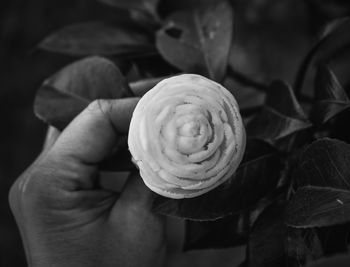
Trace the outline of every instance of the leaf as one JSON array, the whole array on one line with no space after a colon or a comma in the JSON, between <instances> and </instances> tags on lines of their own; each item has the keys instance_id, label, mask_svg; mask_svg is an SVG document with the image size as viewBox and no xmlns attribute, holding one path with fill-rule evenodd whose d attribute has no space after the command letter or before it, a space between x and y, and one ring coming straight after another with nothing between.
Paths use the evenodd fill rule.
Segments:
<instances>
[{"instance_id":1,"label":"leaf","mask_svg":"<svg viewBox=\"0 0 350 267\"><path fill-rule=\"evenodd\" d=\"M336 225L329 227L316 228L316 230L321 241L324 252L324 255L328 256L331 255L342 252L347 252L348 250L349 237L350 227L350 223L346 223L344 224Z\"/></svg>"},{"instance_id":2,"label":"leaf","mask_svg":"<svg viewBox=\"0 0 350 267\"><path fill-rule=\"evenodd\" d=\"M247 261L245 259L244 261L240 263L237 267L248 267L249 266Z\"/></svg>"},{"instance_id":3,"label":"leaf","mask_svg":"<svg viewBox=\"0 0 350 267\"><path fill-rule=\"evenodd\" d=\"M327 66L321 65L318 69L315 80L315 96L316 102L314 106L311 114L314 121L319 124L323 124L331 119L341 112L350 107L350 102L343 88L334 74Z\"/></svg>"},{"instance_id":4,"label":"leaf","mask_svg":"<svg viewBox=\"0 0 350 267\"><path fill-rule=\"evenodd\" d=\"M137 55L154 53L154 49L147 36L137 31L130 27L118 27L108 24L100 22L83 22L85 23L76 24L66 27L46 37L39 45L40 48L53 52L76 56L99 55Z\"/></svg>"},{"instance_id":5,"label":"leaf","mask_svg":"<svg viewBox=\"0 0 350 267\"><path fill-rule=\"evenodd\" d=\"M134 9L130 9L129 12L130 19L138 26L143 30L148 32L149 33L153 36L154 32L159 29L162 25L162 21L161 20L156 13L148 13L141 10ZM155 11L149 11L152 12L157 12Z\"/></svg>"},{"instance_id":6,"label":"leaf","mask_svg":"<svg viewBox=\"0 0 350 267\"><path fill-rule=\"evenodd\" d=\"M323 31L320 36L320 40L321 40L329 35L339 27L349 19L346 17L342 17L344 18L338 18L330 22L324 27Z\"/></svg>"},{"instance_id":7,"label":"leaf","mask_svg":"<svg viewBox=\"0 0 350 267\"><path fill-rule=\"evenodd\" d=\"M301 92L303 88L303 83L312 63L316 62L327 62L331 57L334 53L349 45L350 43L350 35L348 34L350 30L350 20L347 16L346 18L341 18L331 22L330 24L326 26L324 31L321 35L321 39L316 43L305 57L302 62L298 70L295 81L294 87L297 91Z\"/></svg>"},{"instance_id":8,"label":"leaf","mask_svg":"<svg viewBox=\"0 0 350 267\"><path fill-rule=\"evenodd\" d=\"M337 139L323 138L325 139L320 139L314 142L310 145L301 153L299 166L294 175L293 175L296 183L299 187L310 185L320 187L326 187L344 190L350 190L350 145Z\"/></svg>"},{"instance_id":9,"label":"leaf","mask_svg":"<svg viewBox=\"0 0 350 267\"><path fill-rule=\"evenodd\" d=\"M341 255L338 255L330 258L324 259L319 260L307 265L306 267L348 267L350 262L350 256L345 254Z\"/></svg>"},{"instance_id":10,"label":"leaf","mask_svg":"<svg viewBox=\"0 0 350 267\"><path fill-rule=\"evenodd\" d=\"M166 78L168 78L168 76L166 77L161 77L153 78L141 79L137 81L133 82L130 83L130 87L132 91L135 96L139 96L141 97L147 92L151 89L157 84L161 81Z\"/></svg>"},{"instance_id":11,"label":"leaf","mask_svg":"<svg viewBox=\"0 0 350 267\"><path fill-rule=\"evenodd\" d=\"M287 0L282 2L278 2L278 11L276 11L277 6L275 1L265 1L260 5L253 4L249 1L233 1L236 12L236 18L234 42L230 56L230 65L234 70L255 81L258 85L268 83L277 77L283 80L290 81L293 79L301 58L305 55L305 50L310 44L310 36L304 31L308 26L310 16L307 10L298 5L292 0ZM250 87L252 84L248 84L243 87ZM256 14L253 20L251 14ZM278 16L271 16L271 14L278 14Z\"/></svg>"},{"instance_id":12,"label":"leaf","mask_svg":"<svg viewBox=\"0 0 350 267\"><path fill-rule=\"evenodd\" d=\"M161 0L160 3L159 8L163 16L163 13L165 16L180 10L192 10L198 8L203 8L212 6L216 4L221 1L226 1L224 0L175 0L177 1L171 0Z\"/></svg>"},{"instance_id":13,"label":"leaf","mask_svg":"<svg viewBox=\"0 0 350 267\"><path fill-rule=\"evenodd\" d=\"M285 239L287 232L287 228L283 221L283 206L280 206L277 202L263 212L257 220L254 225L249 239L247 251L248 257L248 267L279 267L284 265L286 259L285 248Z\"/></svg>"},{"instance_id":14,"label":"leaf","mask_svg":"<svg viewBox=\"0 0 350 267\"><path fill-rule=\"evenodd\" d=\"M157 6L159 2L159 0L98 0L99 2L118 8L130 10L131 9L144 11L151 14L156 14Z\"/></svg>"},{"instance_id":15,"label":"leaf","mask_svg":"<svg viewBox=\"0 0 350 267\"><path fill-rule=\"evenodd\" d=\"M307 119L301 107L297 101L291 88L291 87L282 81L274 81L269 88L266 97L265 104L260 113L254 117L247 127L247 133L249 137L260 139L272 144L283 138L299 131L309 128L311 124Z\"/></svg>"},{"instance_id":16,"label":"leaf","mask_svg":"<svg viewBox=\"0 0 350 267\"><path fill-rule=\"evenodd\" d=\"M102 98L109 99L114 99L132 95L131 91L123 76L117 67L110 61L104 58L95 56L83 59L75 62L67 66L51 77L47 79L39 89L35 98L34 109L36 116L45 122L61 130L65 128L91 101Z\"/></svg>"},{"instance_id":17,"label":"leaf","mask_svg":"<svg viewBox=\"0 0 350 267\"><path fill-rule=\"evenodd\" d=\"M47 124L55 126L57 129L62 130L68 125L70 121L89 105L89 101L86 100L75 95L71 95L69 92L65 93L54 88L49 86L44 85L39 88L36 96L34 106L34 111L36 116Z\"/></svg>"},{"instance_id":18,"label":"leaf","mask_svg":"<svg viewBox=\"0 0 350 267\"><path fill-rule=\"evenodd\" d=\"M343 17L341 18L337 18L326 25L319 41L314 47L314 57L315 61L321 62L325 62L332 54L343 47L350 44L350 38L348 33L350 29L350 17Z\"/></svg>"},{"instance_id":19,"label":"leaf","mask_svg":"<svg viewBox=\"0 0 350 267\"><path fill-rule=\"evenodd\" d=\"M349 165L350 159L350 146L342 141L326 138L315 141L310 145L301 153L299 166L293 176L299 188L287 207L286 217L286 221L288 225L301 228L320 227L317 231L321 241L324 252L327 255L338 252L345 251L346 247L348 233L350 229L346 226L340 225L350 220L348 204L350 199L350 189L349 180L350 169Z\"/></svg>"},{"instance_id":20,"label":"leaf","mask_svg":"<svg viewBox=\"0 0 350 267\"><path fill-rule=\"evenodd\" d=\"M281 163L278 155L270 146L256 141L248 141L245 157L234 175L230 179L211 191L195 198L183 199L178 200L157 196L153 204L153 210L158 213L170 216L185 218L192 220L214 220L235 213L245 210L256 204L261 198L274 191L280 177Z\"/></svg>"},{"instance_id":21,"label":"leaf","mask_svg":"<svg viewBox=\"0 0 350 267\"><path fill-rule=\"evenodd\" d=\"M51 77L47 79L39 89L35 98L34 109L36 116L45 122L61 130L65 128L81 111L87 107L89 103L96 99L115 99L132 96L132 92L118 68L110 60L97 56L93 56L77 61L67 66ZM100 167L105 170L114 171L123 171L135 169L135 167L131 162L131 156L128 150L127 144L125 136L119 136L115 148L115 153L103 162Z\"/></svg>"},{"instance_id":22,"label":"leaf","mask_svg":"<svg viewBox=\"0 0 350 267\"><path fill-rule=\"evenodd\" d=\"M250 215L248 211L242 213L229 216L213 221L186 221L186 231L184 247L184 251L199 249L225 248L243 245L247 242L248 237L250 228Z\"/></svg>"},{"instance_id":23,"label":"leaf","mask_svg":"<svg viewBox=\"0 0 350 267\"><path fill-rule=\"evenodd\" d=\"M302 228L319 227L329 226L344 223L350 221L350 191L332 188L309 186L299 188L288 204L286 215L286 222L289 226Z\"/></svg>"},{"instance_id":24,"label":"leaf","mask_svg":"<svg viewBox=\"0 0 350 267\"><path fill-rule=\"evenodd\" d=\"M225 76L229 52L231 46L233 27L233 13L231 5L226 1L220 1L220 3L211 7L196 9L192 11L180 11L170 16L162 29L158 31L156 39L157 48L162 56L171 64L183 71L201 74L217 81L221 81Z\"/></svg>"},{"instance_id":25,"label":"leaf","mask_svg":"<svg viewBox=\"0 0 350 267\"><path fill-rule=\"evenodd\" d=\"M315 230L313 229L299 229L288 227L287 232L286 249L288 266L292 267L293 266L300 266L320 258L324 255L321 242Z\"/></svg>"},{"instance_id":26,"label":"leaf","mask_svg":"<svg viewBox=\"0 0 350 267\"><path fill-rule=\"evenodd\" d=\"M239 105L241 113L242 116L242 110L251 110L260 107L264 104L265 97L265 93L263 91L259 91L254 88L249 87L245 86L245 87L240 86L237 82L237 80L235 80L230 77L227 77L224 82L224 86L233 94ZM228 75L230 75L232 71L232 67L228 67Z\"/></svg>"}]
</instances>

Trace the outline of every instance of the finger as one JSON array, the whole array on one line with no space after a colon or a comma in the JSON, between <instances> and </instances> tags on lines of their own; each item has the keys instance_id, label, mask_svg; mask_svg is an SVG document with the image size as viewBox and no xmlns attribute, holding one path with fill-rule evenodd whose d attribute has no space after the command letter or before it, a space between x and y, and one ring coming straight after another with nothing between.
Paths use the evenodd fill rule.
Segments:
<instances>
[{"instance_id":1,"label":"finger","mask_svg":"<svg viewBox=\"0 0 350 267\"><path fill-rule=\"evenodd\" d=\"M44 152L50 149L56 141L60 134L60 131L54 127L53 126L49 126L47 130L47 131L43 146L43 152Z\"/></svg>"},{"instance_id":2,"label":"finger","mask_svg":"<svg viewBox=\"0 0 350 267\"><path fill-rule=\"evenodd\" d=\"M62 133L52 148L50 152L58 158L69 159L75 161L79 161L88 165L97 164L106 158L113 150L119 136L128 132L130 120L134 109L138 101L138 98L126 98L128 99L108 100L98 100L93 102L78 116L71 123Z\"/></svg>"},{"instance_id":3,"label":"finger","mask_svg":"<svg viewBox=\"0 0 350 267\"><path fill-rule=\"evenodd\" d=\"M151 210L153 201L155 196L155 192L154 194L144 183L138 171L136 171L131 173L128 179L123 188L122 193L119 200L121 204L126 203L130 204L134 206L140 207L146 210Z\"/></svg>"},{"instance_id":4,"label":"finger","mask_svg":"<svg viewBox=\"0 0 350 267\"><path fill-rule=\"evenodd\" d=\"M49 151L45 154L38 167L41 176L46 177L44 183L51 187L54 183L56 187L62 187L72 190L80 188L87 189L96 187L96 179L98 174L97 165L110 155L120 136L127 133L133 111L138 101L137 97L128 99L108 100L101 100L95 101L91 104L79 115L73 120L61 134Z\"/></svg>"},{"instance_id":5,"label":"finger","mask_svg":"<svg viewBox=\"0 0 350 267\"><path fill-rule=\"evenodd\" d=\"M118 222L122 221L132 234L138 233L139 236L145 236L145 230L152 238L161 239L164 235L165 217L152 211L152 206L155 194L145 186L138 172L133 172L130 176L121 194L111 210L109 218L113 221Z\"/></svg>"}]
</instances>

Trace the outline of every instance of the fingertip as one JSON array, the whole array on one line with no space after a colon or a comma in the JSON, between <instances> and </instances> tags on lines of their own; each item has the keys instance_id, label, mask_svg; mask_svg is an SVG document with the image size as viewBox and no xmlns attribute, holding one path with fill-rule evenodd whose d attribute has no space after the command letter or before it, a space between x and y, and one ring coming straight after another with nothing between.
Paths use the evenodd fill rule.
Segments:
<instances>
[{"instance_id":1,"label":"fingertip","mask_svg":"<svg viewBox=\"0 0 350 267\"><path fill-rule=\"evenodd\" d=\"M106 114L109 118L115 129L117 133L127 134L129 129L130 122L133 114L133 112L139 100L139 98L126 98L124 99L120 99L117 101L112 101L108 103L106 103L106 108L102 108L107 112L105 112Z\"/></svg>"}]
</instances>

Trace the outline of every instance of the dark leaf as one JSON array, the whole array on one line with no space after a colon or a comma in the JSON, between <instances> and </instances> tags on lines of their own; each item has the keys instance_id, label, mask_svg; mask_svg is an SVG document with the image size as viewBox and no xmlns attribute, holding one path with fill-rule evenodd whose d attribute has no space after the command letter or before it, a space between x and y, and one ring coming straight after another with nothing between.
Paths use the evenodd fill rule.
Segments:
<instances>
[{"instance_id":1,"label":"dark leaf","mask_svg":"<svg viewBox=\"0 0 350 267\"><path fill-rule=\"evenodd\" d=\"M319 227L329 226L344 223L350 221L350 191L332 188L309 186L299 188L288 204L286 216L286 222L289 226L302 228Z\"/></svg>"},{"instance_id":2,"label":"dark leaf","mask_svg":"<svg viewBox=\"0 0 350 267\"><path fill-rule=\"evenodd\" d=\"M162 80L169 77L156 77L158 78L153 78L143 79L130 83L130 87L132 91L135 96L139 96L141 97L147 92L151 89L158 83Z\"/></svg>"},{"instance_id":3,"label":"dark leaf","mask_svg":"<svg viewBox=\"0 0 350 267\"><path fill-rule=\"evenodd\" d=\"M304 2L296 2L292 0L288 0L281 2L275 0L271 1L265 0L258 4L247 1L239 1L233 0L234 6L237 11L235 14L235 31L233 48L231 50L229 62L232 68L250 79L253 83L244 85L245 88L256 84L258 88L262 84L269 83L277 77L283 80L290 81L293 79L301 58L305 55L305 50L310 44L310 38L306 30L310 22L310 14L305 7ZM254 19L251 17L254 13Z\"/></svg>"},{"instance_id":4,"label":"dark leaf","mask_svg":"<svg viewBox=\"0 0 350 267\"><path fill-rule=\"evenodd\" d=\"M340 18L335 21L331 22L331 24L326 26L321 38L313 47L303 60L300 66L296 77L294 86L298 94L302 91L304 79L308 72L309 68L313 62L327 62L331 57L335 53L350 44L350 37L349 33L350 29L350 18Z\"/></svg>"},{"instance_id":5,"label":"dark leaf","mask_svg":"<svg viewBox=\"0 0 350 267\"><path fill-rule=\"evenodd\" d=\"M265 104L260 113L254 117L247 127L247 133L250 137L264 140L272 144L281 139L292 134L310 127L311 123L307 119L301 107L297 101L291 88L285 83L281 81L275 81L270 86L267 94Z\"/></svg>"},{"instance_id":6,"label":"dark leaf","mask_svg":"<svg viewBox=\"0 0 350 267\"><path fill-rule=\"evenodd\" d=\"M315 122L319 124L323 124L334 117L339 113L350 107L350 102L344 90L339 82L337 78L332 71L325 66L321 65L318 69L315 79L315 98L317 102L315 104L312 113L312 117Z\"/></svg>"},{"instance_id":7,"label":"dark leaf","mask_svg":"<svg viewBox=\"0 0 350 267\"><path fill-rule=\"evenodd\" d=\"M237 267L248 267L249 266L247 261L245 259L244 261L240 263Z\"/></svg>"},{"instance_id":8,"label":"dark leaf","mask_svg":"<svg viewBox=\"0 0 350 267\"><path fill-rule=\"evenodd\" d=\"M166 16L177 11L184 10L192 10L198 8L203 8L215 5L216 4L221 1L226 1L224 0L175 0L177 1L171 0L161 0L159 6L160 12Z\"/></svg>"},{"instance_id":9,"label":"dark leaf","mask_svg":"<svg viewBox=\"0 0 350 267\"><path fill-rule=\"evenodd\" d=\"M350 190L350 145L341 141L335 139L323 138L325 139L320 139L314 142L305 149L300 156L300 161L299 166L294 175L294 178L298 186L304 186L309 185L321 187L326 187L345 190Z\"/></svg>"},{"instance_id":10,"label":"dark leaf","mask_svg":"<svg viewBox=\"0 0 350 267\"><path fill-rule=\"evenodd\" d=\"M69 65L45 81L38 91L35 99L34 110L36 115L47 123L61 130L65 128L81 111L87 107L89 103L96 99L116 99L133 95L123 76L117 67L111 61L101 57L94 56L80 60ZM114 149L114 154L105 161L101 163L101 169L112 171L122 171L135 169L135 167L131 162L131 156L127 148L126 136L119 136Z\"/></svg>"},{"instance_id":11,"label":"dark leaf","mask_svg":"<svg viewBox=\"0 0 350 267\"><path fill-rule=\"evenodd\" d=\"M319 260L307 265L306 267L348 267L350 263L350 256L348 255L342 254L344 255L333 256L335 257Z\"/></svg>"},{"instance_id":12,"label":"dark leaf","mask_svg":"<svg viewBox=\"0 0 350 267\"><path fill-rule=\"evenodd\" d=\"M285 246L285 240L287 232L287 228L283 220L283 206L280 206L277 202L271 206L262 213L257 220L254 225L249 239L247 251L248 257L248 267L277 267L284 266L286 261Z\"/></svg>"},{"instance_id":13,"label":"dark leaf","mask_svg":"<svg viewBox=\"0 0 350 267\"><path fill-rule=\"evenodd\" d=\"M221 1L220 4L202 9L196 9L192 11L181 11L171 15L162 29L157 34L157 47L162 56L171 64L183 71L201 74L217 81L221 81L225 75L229 53L231 45L233 28L233 13L231 5L226 1Z\"/></svg>"},{"instance_id":14,"label":"dark leaf","mask_svg":"<svg viewBox=\"0 0 350 267\"><path fill-rule=\"evenodd\" d=\"M347 16L342 18L338 18L330 22L324 27L323 31L320 36L320 40L327 37L328 35L332 34L333 31L337 30L338 27L342 27L340 26L348 20Z\"/></svg>"},{"instance_id":15,"label":"dark leaf","mask_svg":"<svg viewBox=\"0 0 350 267\"><path fill-rule=\"evenodd\" d=\"M350 21L349 17L341 17L343 18L338 18L326 25L319 41L314 47L315 51L314 52L314 58L316 62L324 62L334 53L338 50L350 44L349 29L350 31Z\"/></svg>"},{"instance_id":16,"label":"dark leaf","mask_svg":"<svg viewBox=\"0 0 350 267\"><path fill-rule=\"evenodd\" d=\"M123 76L117 67L110 61L104 58L95 56L83 59L73 63L64 68L54 75L45 81L38 91L35 99L34 108L35 114L41 119L47 123L61 130L66 126L92 101L96 99L114 99L132 95L131 91Z\"/></svg>"},{"instance_id":17,"label":"dark leaf","mask_svg":"<svg viewBox=\"0 0 350 267\"><path fill-rule=\"evenodd\" d=\"M225 248L243 245L247 242L248 237L250 228L250 215L248 211L242 213L229 216L213 221L205 221L201 222L197 221L186 221L186 231L184 247L185 251L196 249Z\"/></svg>"},{"instance_id":18,"label":"dark leaf","mask_svg":"<svg viewBox=\"0 0 350 267\"><path fill-rule=\"evenodd\" d=\"M324 255L321 242L315 230L313 229L299 229L288 227L287 233L286 248L288 260L288 267L296 266L297 267L320 258Z\"/></svg>"},{"instance_id":19,"label":"dark leaf","mask_svg":"<svg viewBox=\"0 0 350 267\"><path fill-rule=\"evenodd\" d=\"M316 228L316 230L321 241L324 252L324 254L328 256L334 254L342 252L347 252L348 248L349 237L350 227L350 223L344 223L346 224L336 225L329 227Z\"/></svg>"},{"instance_id":20,"label":"dark leaf","mask_svg":"<svg viewBox=\"0 0 350 267\"><path fill-rule=\"evenodd\" d=\"M280 176L281 164L278 154L274 152L270 152L266 154L258 154L266 151L266 146L254 141L248 142L245 157L233 177L215 189L203 195L193 198L176 200L159 196L154 200L153 207L154 211L162 214L194 220L214 220L235 213L245 210L256 204L258 200L270 193L274 190L278 182Z\"/></svg>"},{"instance_id":21,"label":"dark leaf","mask_svg":"<svg viewBox=\"0 0 350 267\"><path fill-rule=\"evenodd\" d=\"M39 45L40 48L53 52L67 54L75 56L98 55L139 55L153 53L155 51L147 36L132 28L120 27L115 26L100 22L86 22L66 27L52 34L44 39Z\"/></svg>"},{"instance_id":22,"label":"dark leaf","mask_svg":"<svg viewBox=\"0 0 350 267\"><path fill-rule=\"evenodd\" d=\"M151 14L156 14L157 7L159 0L98 0L98 1L111 6L118 8L130 10L131 9L144 11Z\"/></svg>"},{"instance_id":23,"label":"dark leaf","mask_svg":"<svg viewBox=\"0 0 350 267\"><path fill-rule=\"evenodd\" d=\"M134 60L140 72L140 73L144 78L149 77L155 77L176 75L180 74L178 69L177 69L172 66L167 62L159 55L152 57L140 57Z\"/></svg>"},{"instance_id":24,"label":"dark leaf","mask_svg":"<svg viewBox=\"0 0 350 267\"><path fill-rule=\"evenodd\" d=\"M148 13L141 10L133 9L129 11L130 17L132 21L133 21L140 27L144 30L149 32L149 33L153 35L155 31L161 27L162 26L161 22L162 23L157 14Z\"/></svg>"},{"instance_id":25,"label":"dark leaf","mask_svg":"<svg viewBox=\"0 0 350 267\"><path fill-rule=\"evenodd\" d=\"M249 109L260 107L262 107L263 104L265 99L265 93L261 91L261 92L256 90L256 89L249 87L245 87L239 86L235 80L229 77L230 78L225 79L224 86L233 94L237 101L241 110L244 109L244 110ZM229 73L232 68L228 67L228 75L230 75Z\"/></svg>"},{"instance_id":26,"label":"dark leaf","mask_svg":"<svg viewBox=\"0 0 350 267\"><path fill-rule=\"evenodd\" d=\"M65 128L73 119L76 116L83 110L87 107L90 102L87 100L69 92L63 92L53 87L46 85L42 85L37 92L34 105L34 111L36 116L47 124L52 125L61 130Z\"/></svg>"},{"instance_id":27,"label":"dark leaf","mask_svg":"<svg viewBox=\"0 0 350 267\"><path fill-rule=\"evenodd\" d=\"M242 212L231 215L212 221L198 221L186 220L186 233L185 237L184 250L220 248L225 248L239 246L246 244L253 224L263 211L280 196L275 193L275 197L266 197L262 199L251 209L242 210Z\"/></svg>"},{"instance_id":28,"label":"dark leaf","mask_svg":"<svg viewBox=\"0 0 350 267\"><path fill-rule=\"evenodd\" d=\"M287 207L287 215L286 220L289 225L296 227L303 227L328 226L344 223L350 220L349 210L350 196L350 146L347 144L338 140L325 138L316 141L309 146L300 156L300 165L294 175L297 184L299 188Z\"/></svg>"}]
</instances>

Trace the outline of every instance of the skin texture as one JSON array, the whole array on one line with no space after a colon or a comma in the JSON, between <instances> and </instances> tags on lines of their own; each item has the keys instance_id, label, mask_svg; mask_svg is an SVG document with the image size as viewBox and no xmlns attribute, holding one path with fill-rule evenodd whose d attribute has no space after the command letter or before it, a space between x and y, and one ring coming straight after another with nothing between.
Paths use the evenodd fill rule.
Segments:
<instances>
[{"instance_id":1,"label":"skin texture","mask_svg":"<svg viewBox=\"0 0 350 267\"><path fill-rule=\"evenodd\" d=\"M9 197L10 205L21 233L29 266L123 266L161 266L165 253L165 222L164 218L151 212L151 205L153 193L144 185L138 173L131 174L123 190L120 194L102 189L98 186L99 176L97 165L111 153L119 135L127 133L131 114L138 100L134 98L119 100L101 100L91 103L60 135L55 129L50 129L45 148L38 158L16 181L10 191Z\"/></svg>"}]
</instances>

